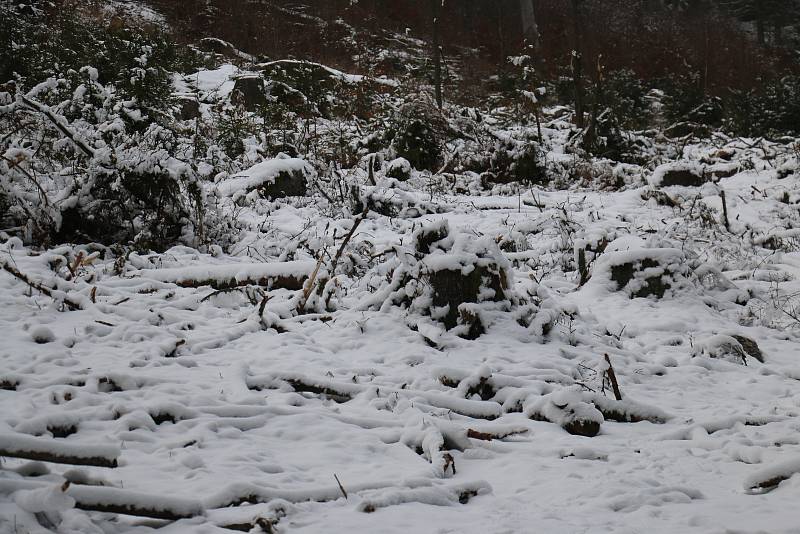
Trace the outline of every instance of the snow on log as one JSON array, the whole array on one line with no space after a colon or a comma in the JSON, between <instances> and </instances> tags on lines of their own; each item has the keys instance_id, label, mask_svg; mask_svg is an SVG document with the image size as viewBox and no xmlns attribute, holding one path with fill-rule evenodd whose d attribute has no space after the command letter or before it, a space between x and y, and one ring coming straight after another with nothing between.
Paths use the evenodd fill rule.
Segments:
<instances>
[{"instance_id":1,"label":"snow on log","mask_svg":"<svg viewBox=\"0 0 800 534\"><path fill-rule=\"evenodd\" d=\"M204 506L198 501L136 492L114 488L91 486L72 486L67 494L76 500L76 507L83 510L105 512L168 520L177 520L199 516L204 514Z\"/></svg>"},{"instance_id":2,"label":"snow on log","mask_svg":"<svg viewBox=\"0 0 800 534\"><path fill-rule=\"evenodd\" d=\"M752 474L745 479L744 484L745 491L756 494L768 492L776 488L783 482L800 472L800 457L778 463L769 467Z\"/></svg>"},{"instance_id":3,"label":"snow on log","mask_svg":"<svg viewBox=\"0 0 800 534\"><path fill-rule=\"evenodd\" d=\"M438 484L430 487L414 488L389 488L372 491L365 495L358 507L359 511L370 513L382 508L408 503L419 503L436 506L451 506L459 504L467 504L472 497L491 493L492 489L488 483L483 481L465 482L455 484Z\"/></svg>"},{"instance_id":4,"label":"snow on log","mask_svg":"<svg viewBox=\"0 0 800 534\"><path fill-rule=\"evenodd\" d=\"M316 261L292 261L279 263L241 263L221 265L206 265L177 268L139 270L132 275L164 283L173 283L182 287L194 288L208 286L218 290L228 289L248 285L256 285L271 288L294 290L302 289L305 281L311 274L316 265Z\"/></svg>"},{"instance_id":5,"label":"snow on log","mask_svg":"<svg viewBox=\"0 0 800 534\"><path fill-rule=\"evenodd\" d=\"M502 415L502 407L498 402L470 400L441 393L371 385L340 381L335 381L329 378L313 377L297 373L273 373L268 375L247 377L246 382L250 390L279 389L283 384L288 384L296 391L328 396L340 402L346 402L366 391L374 391L376 396L396 395L413 400L418 407L423 408L427 405L432 408L445 409L464 416L481 419L495 419Z\"/></svg>"},{"instance_id":6,"label":"snow on log","mask_svg":"<svg viewBox=\"0 0 800 534\"><path fill-rule=\"evenodd\" d=\"M570 434L589 437L593 437L597 435L604 420L602 413L593 405L585 402L580 391L564 389L536 398L526 406L524 411L531 419L551 422L559 425Z\"/></svg>"},{"instance_id":7,"label":"snow on log","mask_svg":"<svg viewBox=\"0 0 800 534\"><path fill-rule=\"evenodd\" d=\"M75 508L87 511L103 512L174 521L204 515L205 509L200 501L157 495L101 486L87 486L72 484L64 491L65 496L73 500ZM0 494L7 494L20 492L32 492L49 488L51 484L23 479L0 479Z\"/></svg>"},{"instance_id":8,"label":"snow on log","mask_svg":"<svg viewBox=\"0 0 800 534\"><path fill-rule=\"evenodd\" d=\"M0 434L0 456L75 465L81 465L113 468L117 466L117 459L120 454L120 448L115 445L89 445L84 443L68 442L36 438L16 433Z\"/></svg>"}]
</instances>

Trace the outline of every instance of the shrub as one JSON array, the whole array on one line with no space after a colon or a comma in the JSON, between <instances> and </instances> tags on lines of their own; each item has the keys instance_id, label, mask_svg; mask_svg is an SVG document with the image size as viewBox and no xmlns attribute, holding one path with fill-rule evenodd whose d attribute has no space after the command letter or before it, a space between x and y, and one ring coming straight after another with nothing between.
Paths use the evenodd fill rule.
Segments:
<instances>
[{"instance_id":1,"label":"shrub","mask_svg":"<svg viewBox=\"0 0 800 534\"><path fill-rule=\"evenodd\" d=\"M413 167L419 170L434 170L440 159L443 148L444 133L446 128L444 120L439 112L429 101L406 103L397 111L392 119L391 129L393 136L392 147L398 156L407 159Z\"/></svg>"}]
</instances>

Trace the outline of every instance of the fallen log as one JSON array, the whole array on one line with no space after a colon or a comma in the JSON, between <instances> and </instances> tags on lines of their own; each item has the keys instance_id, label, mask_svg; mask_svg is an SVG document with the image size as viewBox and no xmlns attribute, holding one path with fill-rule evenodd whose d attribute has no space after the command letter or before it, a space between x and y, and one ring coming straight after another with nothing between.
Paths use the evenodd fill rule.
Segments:
<instances>
[{"instance_id":1,"label":"fallen log","mask_svg":"<svg viewBox=\"0 0 800 534\"><path fill-rule=\"evenodd\" d=\"M171 521L175 521L205 515L205 509L200 501L190 500L156 495L100 486L86 486L73 484L64 492L75 501L75 507L82 510L126 515ZM48 483L19 479L0 479L0 494L7 494L27 490L35 490L48 487Z\"/></svg>"},{"instance_id":2,"label":"fallen log","mask_svg":"<svg viewBox=\"0 0 800 534\"><path fill-rule=\"evenodd\" d=\"M117 459L121 450L116 446L103 446L74 443L38 438L17 433L0 434L0 456L64 464L114 468L118 466Z\"/></svg>"},{"instance_id":3,"label":"fallen log","mask_svg":"<svg viewBox=\"0 0 800 534\"><path fill-rule=\"evenodd\" d=\"M219 291L250 285L265 287L273 289L302 290L306 280L314 270L316 262L312 261L293 261L278 263L241 263L221 265L192 266L180 268L154 269L138 270L133 276L157 281L165 283L173 283L181 287L190 288L196 288L207 286Z\"/></svg>"},{"instance_id":4,"label":"fallen log","mask_svg":"<svg viewBox=\"0 0 800 534\"><path fill-rule=\"evenodd\" d=\"M383 396L395 394L401 397L414 400L416 405L421 408L427 407L450 411L457 414L478 419L494 420L502 415L502 407L499 403L492 401L480 401L463 399L440 393L382 386L375 386L350 382L341 382L332 380L328 378L314 377L296 373L277 373L263 376L249 376L246 381L247 385L250 390L260 391L266 389L278 389L284 383L289 385L299 392L305 392L317 395L325 395L338 402L348 402L368 389L374 387L378 396Z\"/></svg>"}]
</instances>

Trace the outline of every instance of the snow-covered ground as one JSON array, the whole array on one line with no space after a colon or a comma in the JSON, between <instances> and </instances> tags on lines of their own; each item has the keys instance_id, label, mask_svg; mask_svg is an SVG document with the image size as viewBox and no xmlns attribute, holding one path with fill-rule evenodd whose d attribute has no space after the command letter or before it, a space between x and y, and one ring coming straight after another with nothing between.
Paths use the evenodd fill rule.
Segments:
<instances>
[{"instance_id":1,"label":"snow-covered ground","mask_svg":"<svg viewBox=\"0 0 800 534\"><path fill-rule=\"evenodd\" d=\"M232 255L175 248L161 255L131 255L124 261L92 259L86 247L65 247L37 253L11 238L0 245L0 261L54 291L51 298L0 270L0 450L37 450L118 464L114 467L61 465L4 457L0 471L0 532L76 532L228 532L231 526L256 532L693 533L799 533L800 457L800 359L793 296L799 289L800 255L792 228L798 222L798 175L781 178L761 151L742 145L734 158L751 168L707 186L662 188L680 207L661 206L645 184L615 192L520 190L518 195L431 195L423 176L412 177L403 196L440 208L441 213L406 219L368 214L344 250L329 304L301 310L302 289L230 288L234 281L313 276L321 248L333 256L355 219L328 219L320 198L293 202L254 200L236 212L248 229ZM453 234L498 242L513 277L510 308L486 307L486 334L468 341L446 331L417 305L404 308L374 302L390 281L389 265L408 248L415 229L446 220ZM639 286L616 290L609 269L642 257L656 257L668 270L644 266L671 283L663 298L630 298ZM127 505L192 517L172 522L77 509ZM561 425L573 409L602 423L594 438L569 434ZM605 248L589 266L591 277L582 287L575 266L578 247ZM617 402L604 380L608 354L624 400ZM748 348L733 335L757 342L765 363L742 351ZM695 162L717 149L697 146L684 153ZM608 405L623 412L634 423L609 421ZM720 189L726 192L730 231L722 223ZM762 248L770 240L782 239L779 251Z\"/></svg>"}]
</instances>

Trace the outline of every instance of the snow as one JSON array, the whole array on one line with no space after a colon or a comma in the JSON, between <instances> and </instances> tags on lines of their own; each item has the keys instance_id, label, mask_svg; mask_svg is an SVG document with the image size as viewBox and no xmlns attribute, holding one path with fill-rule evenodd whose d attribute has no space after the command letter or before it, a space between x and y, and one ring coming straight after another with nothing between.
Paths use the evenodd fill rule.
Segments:
<instances>
[{"instance_id":1,"label":"snow","mask_svg":"<svg viewBox=\"0 0 800 534\"><path fill-rule=\"evenodd\" d=\"M58 486L52 486L31 490L23 490L16 493L14 497L15 503L25 511L33 513L53 511L62 511L72 508L75 504L75 500L66 494L62 487Z\"/></svg>"},{"instance_id":2,"label":"snow","mask_svg":"<svg viewBox=\"0 0 800 534\"><path fill-rule=\"evenodd\" d=\"M617 191L599 191L593 187L552 190L503 186L482 193L461 176L464 193L428 187L437 177L416 172L407 183L362 187L363 193L402 201L409 211L389 217L370 212L357 229L334 270L330 263L360 210L342 215L318 196L279 202L261 198L233 199L237 192L275 177L275 164L306 169L301 160L271 160L207 186L206 192L237 217L244 231L228 249L175 247L161 254L131 253L121 266L103 253L78 276L68 277L64 261L80 249L72 244L41 252L12 239L0 239L0 259L83 307L75 312L0 271L0 449L118 460L118 467L77 466L5 457L0 468L0 532L42 532L33 513L58 514L63 532L226 532L225 525L275 521L276 532L527 532L634 533L797 532L800 372L796 310L800 279L797 206L781 199L800 195L797 176L779 177L783 161L764 161L762 151L741 147L735 158L752 160L753 168L719 180L730 201L731 232L714 221L721 208L716 191L671 191L684 207L673 208L642 200L645 178L636 177ZM488 262L503 267L508 297L503 303L475 302L488 331L473 341L441 327L424 279L425 268L468 271ZM149 507L192 517L165 526L124 515L83 510L79 504ZM324 294L313 291L301 313L302 290L268 283L279 277L309 278L318 267ZM642 268L622 291L611 279L611 268L651 259L659 266ZM664 297L630 298L644 278L667 277L672 285ZM757 341L767 362L736 360L739 334ZM414 249L422 228L450 230L424 255ZM595 437L569 434L563 427L577 418L600 425ZM589 247L590 280L580 287L575 251ZM203 91L218 91L232 72L198 75ZM615 401L606 382L608 353L624 398ZM682 158L699 162L715 146L689 144ZM775 238L785 242L780 251L765 248ZM46 329L48 344L35 342Z\"/></svg>"}]
</instances>

